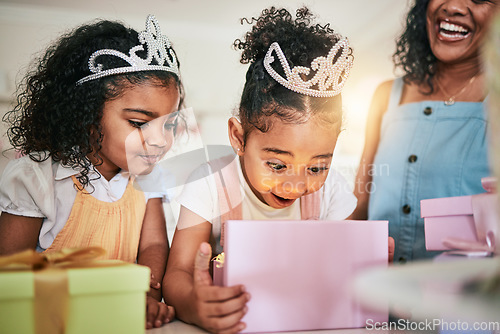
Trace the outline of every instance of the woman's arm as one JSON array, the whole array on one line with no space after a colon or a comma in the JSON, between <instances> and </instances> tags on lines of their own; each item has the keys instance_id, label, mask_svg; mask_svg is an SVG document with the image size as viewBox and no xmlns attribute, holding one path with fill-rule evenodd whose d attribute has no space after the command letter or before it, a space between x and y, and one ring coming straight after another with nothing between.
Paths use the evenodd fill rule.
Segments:
<instances>
[{"instance_id":1,"label":"woman's arm","mask_svg":"<svg viewBox=\"0 0 500 334\"><path fill-rule=\"evenodd\" d=\"M0 255L6 255L29 249L35 250L43 220L43 218L38 218L15 215L4 212L0 213Z\"/></svg>"},{"instance_id":2,"label":"woman's arm","mask_svg":"<svg viewBox=\"0 0 500 334\"><path fill-rule=\"evenodd\" d=\"M178 226L192 226L184 229L177 229L174 236L166 272L163 282L163 292L165 301L176 308L177 316L185 322L195 324L211 332L218 333L235 333L244 329L244 324L240 321L245 313L245 305L249 298L242 286L223 287L213 286L209 271L209 262L211 255L211 250L208 243L211 233L211 224L198 215L182 206L180 212ZM186 224L184 220L188 220L190 224Z\"/></svg>"},{"instance_id":3,"label":"woman's arm","mask_svg":"<svg viewBox=\"0 0 500 334\"><path fill-rule=\"evenodd\" d=\"M390 94L392 88L393 80L382 83L378 86L373 96L368 114L365 135L365 143L359 166L355 180L354 189L354 194L358 200L357 207L348 219L355 219L364 220L368 218L368 207L372 178L371 171L374 159L379 143L382 119L388 107Z\"/></svg>"}]
</instances>

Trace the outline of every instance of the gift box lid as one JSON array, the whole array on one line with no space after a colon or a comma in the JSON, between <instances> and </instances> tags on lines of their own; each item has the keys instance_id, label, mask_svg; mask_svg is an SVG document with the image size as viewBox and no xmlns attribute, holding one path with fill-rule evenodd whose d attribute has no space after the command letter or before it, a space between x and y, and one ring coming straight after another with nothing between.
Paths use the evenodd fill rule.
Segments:
<instances>
[{"instance_id":1,"label":"gift box lid","mask_svg":"<svg viewBox=\"0 0 500 334\"><path fill-rule=\"evenodd\" d=\"M472 205L471 196L459 196L457 197L451 197L441 198L427 199L421 200L421 217L424 218L428 217L445 216L449 216L472 215Z\"/></svg>"},{"instance_id":2,"label":"gift box lid","mask_svg":"<svg viewBox=\"0 0 500 334\"><path fill-rule=\"evenodd\" d=\"M74 268L65 270L68 276L69 295L98 294L108 294L119 293L129 291L146 291L149 289L150 271L149 267L128 263L118 263L118 261L106 261L111 265L88 268ZM19 298L32 298L34 295L34 282L35 272L31 271L0 271L0 300Z\"/></svg>"}]
</instances>

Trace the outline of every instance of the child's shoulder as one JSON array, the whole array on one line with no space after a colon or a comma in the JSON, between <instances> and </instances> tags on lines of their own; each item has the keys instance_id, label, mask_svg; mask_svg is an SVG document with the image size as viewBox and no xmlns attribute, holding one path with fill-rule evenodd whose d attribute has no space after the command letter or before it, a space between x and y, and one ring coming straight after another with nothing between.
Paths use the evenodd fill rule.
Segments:
<instances>
[{"instance_id":1,"label":"child's shoulder","mask_svg":"<svg viewBox=\"0 0 500 334\"><path fill-rule=\"evenodd\" d=\"M237 156L234 154L229 154L221 157L210 160L208 163L209 166L212 171L217 171L222 170L229 166L234 170L232 171L237 171L234 169L237 165L237 161L236 160Z\"/></svg>"},{"instance_id":2,"label":"child's shoulder","mask_svg":"<svg viewBox=\"0 0 500 334\"><path fill-rule=\"evenodd\" d=\"M23 156L12 160L8 162L2 174L1 181L2 179L4 183L7 180L19 179L40 180L40 181L54 178L54 174L57 169L58 163L53 162L51 158L38 162L33 160L28 156Z\"/></svg>"},{"instance_id":3,"label":"child's shoulder","mask_svg":"<svg viewBox=\"0 0 500 334\"><path fill-rule=\"evenodd\" d=\"M328 176L322 189L323 193L323 199L322 204L323 212L328 212L327 219L340 220L344 219L350 215L354 210L357 204L357 200L353 193L352 185L347 180L342 173L332 168L331 167Z\"/></svg>"},{"instance_id":4,"label":"child's shoulder","mask_svg":"<svg viewBox=\"0 0 500 334\"><path fill-rule=\"evenodd\" d=\"M331 167L328 174L327 178L324 184L323 190L325 194L344 193L352 193L352 188L344 175L333 167Z\"/></svg>"},{"instance_id":5,"label":"child's shoulder","mask_svg":"<svg viewBox=\"0 0 500 334\"><path fill-rule=\"evenodd\" d=\"M48 213L54 204L54 189L53 162L51 158L38 162L33 160L28 156L25 156L9 161L0 179L0 210L8 212L12 214L33 217L46 217Z\"/></svg>"},{"instance_id":6,"label":"child's shoulder","mask_svg":"<svg viewBox=\"0 0 500 334\"><path fill-rule=\"evenodd\" d=\"M239 162L234 154L232 155L228 155L213 159L207 162L203 162L198 165L194 166L189 174L189 180L192 181L197 180L203 178L213 178L214 174L222 173L221 177L225 178L229 177L231 178L238 175L238 170Z\"/></svg>"}]
</instances>

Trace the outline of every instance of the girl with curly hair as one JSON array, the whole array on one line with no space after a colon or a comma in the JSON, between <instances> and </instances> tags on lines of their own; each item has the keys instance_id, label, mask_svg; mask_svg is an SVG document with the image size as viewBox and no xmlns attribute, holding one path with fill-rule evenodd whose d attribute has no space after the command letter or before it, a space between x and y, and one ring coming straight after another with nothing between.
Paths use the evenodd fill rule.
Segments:
<instances>
[{"instance_id":1,"label":"girl with curly hair","mask_svg":"<svg viewBox=\"0 0 500 334\"><path fill-rule=\"evenodd\" d=\"M487 93L484 88L484 75L481 58L481 47L493 16L498 7L498 0L416 0L407 16L406 29L397 41L397 48L393 58L395 65L404 71L404 77L382 83L375 91L367 120L365 145L358 172L354 191L358 199L358 205L352 217L356 219L389 219L389 232L396 242L394 260L401 263L408 261L433 257L439 253L426 251L424 233L424 222L420 215L420 199L469 195L483 192L481 178L490 175L487 153L487 121L484 109L484 104Z\"/></svg>"},{"instance_id":2,"label":"girl with curly hair","mask_svg":"<svg viewBox=\"0 0 500 334\"><path fill-rule=\"evenodd\" d=\"M24 85L20 87L17 106L4 117L11 125L8 131L10 142L23 156L8 163L0 182L0 254L7 254L33 248L40 252L50 252L67 248L99 246L107 251L106 257L146 265L151 268L152 276L151 288L147 298L147 327L157 327L174 318L173 308L161 302L161 282L169 251L161 193L146 193L133 183L135 178L150 173L155 165L171 147L183 94L176 55L166 36L162 35L156 17L148 16L145 32L138 32L118 22L103 20L83 25L64 35L37 60L35 69L26 76Z\"/></svg>"},{"instance_id":3,"label":"girl with curly hair","mask_svg":"<svg viewBox=\"0 0 500 334\"><path fill-rule=\"evenodd\" d=\"M224 222L229 219L308 219L343 220L355 209L356 200L345 179L331 167L333 153L342 124L342 103L340 93L352 65L352 51L346 39L338 35L327 25L314 24L312 15L307 8L298 9L295 18L286 10L272 7L263 11L259 17L245 21L254 25L243 40L235 40L234 47L242 51L241 63L249 65L237 115L228 120L229 140L236 154L213 161L194 172L193 182L187 184L179 198L181 209L164 280L164 298L175 306L178 318L213 332L235 333L246 326L241 322L250 296L242 286L219 287L213 285L208 269L209 258L222 251Z\"/></svg>"}]
</instances>

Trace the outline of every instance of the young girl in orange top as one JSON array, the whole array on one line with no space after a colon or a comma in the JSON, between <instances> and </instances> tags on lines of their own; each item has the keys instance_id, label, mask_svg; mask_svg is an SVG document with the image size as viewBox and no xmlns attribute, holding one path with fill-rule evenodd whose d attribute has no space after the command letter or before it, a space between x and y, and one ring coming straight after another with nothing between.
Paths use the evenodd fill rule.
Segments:
<instances>
[{"instance_id":1,"label":"young girl in orange top","mask_svg":"<svg viewBox=\"0 0 500 334\"><path fill-rule=\"evenodd\" d=\"M150 266L154 279L162 280L169 251L161 194L145 193L134 184L134 178L149 174L155 165L171 147L174 137L178 109L182 102L182 90L177 59L168 39L162 34L154 16L148 16L146 30L139 33L119 23L105 20L79 27L48 48L44 56L38 60L36 69L28 75L16 108L5 116L11 123L8 133L11 144L25 156L9 162L0 181L0 254L8 254L27 249L49 252L66 248L97 246L106 249L108 257ZM147 299L147 327L157 327L173 318L174 309L161 302L161 291L158 283L153 284Z\"/></svg>"}]
</instances>

